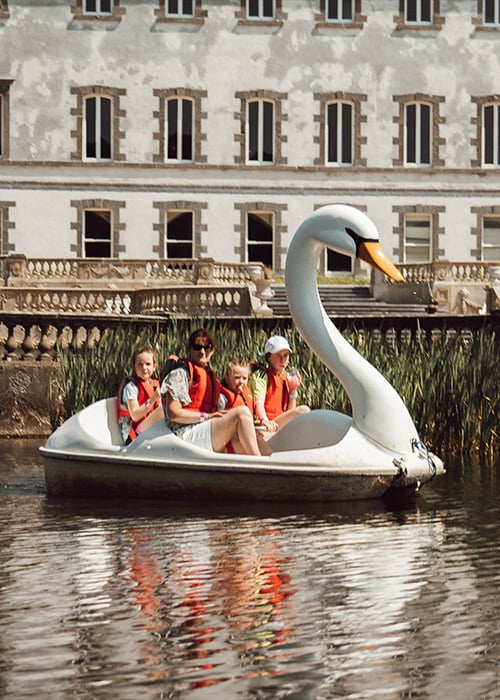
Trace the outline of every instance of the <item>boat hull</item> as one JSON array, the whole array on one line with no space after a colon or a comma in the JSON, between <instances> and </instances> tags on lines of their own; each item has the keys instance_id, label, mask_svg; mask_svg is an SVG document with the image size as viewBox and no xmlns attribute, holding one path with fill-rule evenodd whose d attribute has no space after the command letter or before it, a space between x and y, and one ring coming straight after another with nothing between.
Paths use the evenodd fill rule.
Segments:
<instances>
[{"instance_id":1,"label":"boat hull","mask_svg":"<svg viewBox=\"0 0 500 700\"><path fill-rule=\"evenodd\" d=\"M82 496L90 495L143 498L159 498L168 500L243 501L307 502L361 500L380 498L387 495L397 478L394 473L385 475L364 473L357 474L329 473L312 469L260 468L234 468L223 466L193 466L172 462L159 464L128 460L110 459L97 455L57 454L43 448L41 452L44 458L47 493L56 496L67 495ZM402 485L395 490L406 497L416 490L416 483L404 489Z\"/></svg>"},{"instance_id":2,"label":"boat hull","mask_svg":"<svg viewBox=\"0 0 500 700\"><path fill-rule=\"evenodd\" d=\"M415 493L421 485L432 478L429 461L417 453L397 461L392 454L377 449L352 430L348 420L335 429L327 422L329 434L341 439L344 458L348 447L362 449L364 457L346 462L336 452L333 446L277 451L270 457L254 457L246 455L220 454L193 446L172 434L162 420L127 446L123 445L116 421L116 399L105 399L77 413L52 434L40 451L43 458L47 493L53 496L99 496L121 498L156 498L171 501L289 502L294 503L352 501L392 497L405 498ZM314 437L308 413L304 419L297 419L292 434L299 443L312 435L316 446L326 429L319 419L312 422L323 426ZM331 411L324 415L329 421Z\"/></svg>"}]
</instances>

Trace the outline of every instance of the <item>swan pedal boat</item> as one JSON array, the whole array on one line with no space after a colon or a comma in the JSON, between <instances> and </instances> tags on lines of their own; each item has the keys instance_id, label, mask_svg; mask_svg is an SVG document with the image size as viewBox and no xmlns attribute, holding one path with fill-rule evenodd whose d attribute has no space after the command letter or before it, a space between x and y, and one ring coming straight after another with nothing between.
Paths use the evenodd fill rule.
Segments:
<instances>
[{"instance_id":1,"label":"swan pedal boat","mask_svg":"<svg viewBox=\"0 0 500 700\"><path fill-rule=\"evenodd\" d=\"M376 499L399 500L410 498L426 483L444 473L443 462L425 448L401 398L383 376L348 343L325 312L318 293L316 275L319 258L325 246L345 255L355 256L375 266L396 281L402 281L401 275L380 249L378 232L372 221L361 211L345 205L328 205L320 208L303 222L293 237L287 254L285 278L290 312L299 332L314 352L344 386L352 406L352 416L329 410L315 410L297 417L268 440L273 452L269 457L217 453L189 444L169 431L164 421L156 423L127 446L123 445L117 422L117 397L100 400L78 412L55 431L40 450L43 457L47 492L52 495L110 494L119 497L154 497L170 500L310 502Z\"/></svg>"}]
</instances>

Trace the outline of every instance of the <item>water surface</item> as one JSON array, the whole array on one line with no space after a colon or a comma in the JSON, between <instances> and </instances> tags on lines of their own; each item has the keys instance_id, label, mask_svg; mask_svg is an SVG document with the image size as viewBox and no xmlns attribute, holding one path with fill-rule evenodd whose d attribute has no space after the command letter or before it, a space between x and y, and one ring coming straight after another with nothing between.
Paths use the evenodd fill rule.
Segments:
<instances>
[{"instance_id":1,"label":"water surface","mask_svg":"<svg viewBox=\"0 0 500 700\"><path fill-rule=\"evenodd\" d=\"M498 468L467 464L452 465L444 478L426 487L417 502L401 510L386 509L381 503L287 507L236 505L219 507L46 498L38 442L2 440L0 444L0 693L2 698L204 698L208 699L345 698L427 698L465 700L500 698L500 521Z\"/></svg>"}]
</instances>

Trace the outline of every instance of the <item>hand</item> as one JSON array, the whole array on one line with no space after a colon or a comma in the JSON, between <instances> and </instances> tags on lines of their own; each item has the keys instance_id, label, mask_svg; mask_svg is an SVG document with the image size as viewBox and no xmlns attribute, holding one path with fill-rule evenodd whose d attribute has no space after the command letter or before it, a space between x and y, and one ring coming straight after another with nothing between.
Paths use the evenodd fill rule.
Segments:
<instances>
[{"instance_id":1,"label":"hand","mask_svg":"<svg viewBox=\"0 0 500 700\"><path fill-rule=\"evenodd\" d=\"M301 384L301 378L298 370L296 370L294 374L287 374L287 382L290 393L294 392Z\"/></svg>"},{"instance_id":2,"label":"hand","mask_svg":"<svg viewBox=\"0 0 500 700\"><path fill-rule=\"evenodd\" d=\"M277 431L278 430L278 426L276 422L273 420L265 419L262 421L262 425L264 425L268 431L273 432Z\"/></svg>"}]
</instances>

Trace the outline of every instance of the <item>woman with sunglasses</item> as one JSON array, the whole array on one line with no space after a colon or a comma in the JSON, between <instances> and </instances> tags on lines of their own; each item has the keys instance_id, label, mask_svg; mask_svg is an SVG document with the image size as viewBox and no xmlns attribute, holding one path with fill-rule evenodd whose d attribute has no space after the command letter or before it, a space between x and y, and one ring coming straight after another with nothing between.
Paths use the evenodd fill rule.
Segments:
<instances>
[{"instance_id":1,"label":"woman with sunglasses","mask_svg":"<svg viewBox=\"0 0 500 700\"><path fill-rule=\"evenodd\" d=\"M219 410L219 398L221 391L221 386L209 363L215 351L215 341L208 330L201 328L192 333L188 342L186 360L180 360L164 378L161 389L166 422L171 431L185 441L216 452L225 452L227 444L231 443L233 450L238 454L260 455L252 414L247 406L239 406L226 410Z\"/></svg>"}]
</instances>

